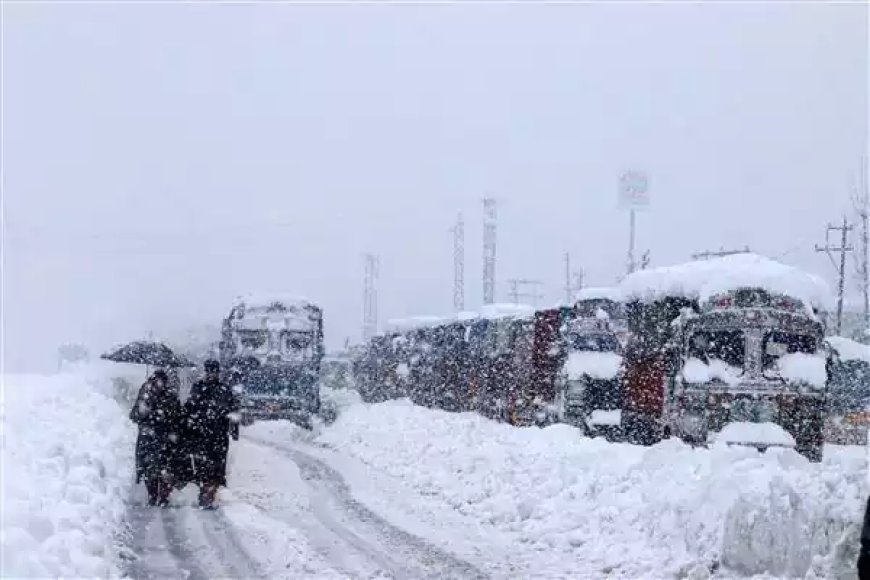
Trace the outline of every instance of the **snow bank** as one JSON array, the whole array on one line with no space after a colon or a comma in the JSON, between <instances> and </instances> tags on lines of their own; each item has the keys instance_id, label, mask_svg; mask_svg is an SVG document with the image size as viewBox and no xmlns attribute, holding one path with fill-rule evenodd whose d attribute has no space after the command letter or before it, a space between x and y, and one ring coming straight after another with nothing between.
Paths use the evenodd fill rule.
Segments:
<instances>
[{"instance_id":1,"label":"snow bank","mask_svg":"<svg viewBox=\"0 0 870 580\"><path fill-rule=\"evenodd\" d=\"M847 338L838 336L832 336L825 338L828 342L837 352L841 360L846 361L858 360L870 364L870 346L862 344Z\"/></svg>"},{"instance_id":2,"label":"snow bank","mask_svg":"<svg viewBox=\"0 0 870 580\"><path fill-rule=\"evenodd\" d=\"M596 379L612 379L616 377L621 366L622 358L620 355L610 352L570 352L564 365L564 369L569 380L580 380L585 374Z\"/></svg>"},{"instance_id":3,"label":"snow bank","mask_svg":"<svg viewBox=\"0 0 870 580\"><path fill-rule=\"evenodd\" d=\"M860 523L868 490L864 475L867 463L862 449L828 450L824 463L811 464L791 449L773 449L764 454L741 446L694 449L673 439L648 448L584 438L567 425L521 429L490 421L476 415L449 413L413 406L404 400L350 407L317 440L353 456L377 470L388 473L427 497L435 497L513 541L515 577L706 578L714 565L741 574L803 575L812 569L817 577L833 577L835 569L852 570L855 563L845 546Z\"/></svg>"},{"instance_id":4,"label":"snow bank","mask_svg":"<svg viewBox=\"0 0 870 580\"><path fill-rule=\"evenodd\" d=\"M803 353L790 353L780 357L777 363L777 368L781 376L788 381L794 382L805 383L817 388L824 388L827 380L826 361L822 356Z\"/></svg>"},{"instance_id":5,"label":"snow bank","mask_svg":"<svg viewBox=\"0 0 870 580\"><path fill-rule=\"evenodd\" d=\"M740 383L740 375L742 369L731 366L720 360L716 359L711 360L708 364L696 358L691 358L686 361L682 371L683 379L688 383L698 384L707 383L715 380L719 380L729 385L734 385Z\"/></svg>"},{"instance_id":6,"label":"snow bank","mask_svg":"<svg viewBox=\"0 0 870 580\"><path fill-rule=\"evenodd\" d=\"M791 447L795 446L795 439L780 426L769 422L758 423L742 422L736 422L727 424L716 437L716 443L763 444Z\"/></svg>"},{"instance_id":7,"label":"snow bank","mask_svg":"<svg viewBox=\"0 0 870 580\"><path fill-rule=\"evenodd\" d=\"M683 296L704 302L715 295L746 287L761 287L773 293L783 294L801 300L807 305L823 310L828 310L833 302L829 286L820 278L798 269L755 254L737 254L713 259L696 261L679 265L638 271L628 276L622 281L620 289L626 299L653 300L668 296Z\"/></svg>"},{"instance_id":8,"label":"snow bank","mask_svg":"<svg viewBox=\"0 0 870 580\"><path fill-rule=\"evenodd\" d=\"M114 534L125 512L125 503L132 480L135 433L126 416L126 410L114 400L112 382L91 369L80 369L76 372L50 376L14 375L1 377L5 399L0 418L3 451L2 510L0 577L105 577L118 575L115 561Z\"/></svg>"}]
</instances>

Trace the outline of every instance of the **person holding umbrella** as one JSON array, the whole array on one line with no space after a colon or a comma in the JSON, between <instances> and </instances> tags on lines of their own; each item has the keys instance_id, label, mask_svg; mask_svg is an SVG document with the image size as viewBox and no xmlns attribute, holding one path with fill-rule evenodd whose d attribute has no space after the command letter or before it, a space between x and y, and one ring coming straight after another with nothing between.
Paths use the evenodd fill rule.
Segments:
<instances>
[{"instance_id":1,"label":"person holding umbrella","mask_svg":"<svg viewBox=\"0 0 870 580\"><path fill-rule=\"evenodd\" d=\"M183 424L183 412L178 396L168 385L168 374L162 370L157 370L141 387L129 417L139 428L136 446L136 484L144 479L148 495L148 505L166 506L173 486L173 468L178 440Z\"/></svg>"},{"instance_id":2,"label":"person holding umbrella","mask_svg":"<svg viewBox=\"0 0 870 580\"><path fill-rule=\"evenodd\" d=\"M208 510L213 508L217 489L226 485L226 460L229 447L229 437L238 440L239 434L239 418L240 404L228 385L220 380L220 367L218 361L211 359L204 363L205 377L193 385L190 396L184 406L186 418L186 439L193 468L194 480L200 485L199 506Z\"/></svg>"}]
</instances>

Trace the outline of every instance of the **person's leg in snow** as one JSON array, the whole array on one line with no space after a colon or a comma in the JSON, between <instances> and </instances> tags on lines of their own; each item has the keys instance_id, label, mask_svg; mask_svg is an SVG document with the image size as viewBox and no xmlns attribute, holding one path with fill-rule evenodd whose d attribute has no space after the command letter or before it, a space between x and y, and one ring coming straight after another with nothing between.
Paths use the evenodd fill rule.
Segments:
<instances>
[{"instance_id":1,"label":"person's leg in snow","mask_svg":"<svg viewBox=\"0 0 870 580\"><path fill-rule=\"evenodd\" d=\"M145 482L148 495L148 505L153 506L157 505L158 500L159 496L159 490L160 484L159 479L152 477L148 477Z\"/></svg>"},{"instance_id":2,"label":"person's leg in snow","mask_svg":"<svg viewBox=\"0 0 870 580\"><path fill-rule=\"evenodd\" d=\"M199 506L205 509L210 509L215 507L214 503L218 487L216 482L208 481L210 482L203 482L200 487L199 500Z\"/></svg>"}]
</instances>

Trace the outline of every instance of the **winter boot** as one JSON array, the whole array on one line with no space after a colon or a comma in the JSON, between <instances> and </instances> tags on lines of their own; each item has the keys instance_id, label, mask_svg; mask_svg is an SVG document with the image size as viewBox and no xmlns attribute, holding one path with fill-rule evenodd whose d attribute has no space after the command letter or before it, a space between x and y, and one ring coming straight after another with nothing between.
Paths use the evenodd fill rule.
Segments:
<instances>
[{"instance_id":1,"label":"winter boot","mask_svg":"<svg viewBox=\"0 0 870 580\"><path fill-rule=\"evenodd\" d=\"M146 479L146 487L148 495L148 505L153 506L157 505L159 494L159 480L151 478Z\"/></svg>"},{"instance_id":2,"label":"winter boot","mask_svg":"<svg viewBox=\"0 0 870 580\"><path fill-rule=\"evenodd\" d=\"M203 483L200 488L199 499L199 507L206 509L214 509L214 503L217 490L217 486L210 483Z\"/></svg>"}]
</instances>

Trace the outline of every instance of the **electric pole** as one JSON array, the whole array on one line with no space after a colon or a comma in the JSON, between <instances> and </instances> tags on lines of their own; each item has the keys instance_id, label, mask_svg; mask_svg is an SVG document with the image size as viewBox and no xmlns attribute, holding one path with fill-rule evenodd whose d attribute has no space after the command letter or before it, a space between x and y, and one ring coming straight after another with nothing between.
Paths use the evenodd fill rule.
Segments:
<instances>
[{"instance_id":1,"label":"electric pole","mask_svg":"<svg viewBox=\"0 0 870 580\"><path fill-rule=\"evenodd\" d=\"M836 320L836 331L837 335L841 335L842 325L842 314L844 294L846 253L854 250L853 248L847 245L848 239L848 233L854 226L848 225L845 215L841 226L827 225L825 246L816 245L814 249L818 252L823 252L827 254L833 265L838 271L839 278L838 283L838 298ZM831 247L829 240L830 231L839 231L841 235L840 247ZM840 253L839 268L833 254L836 251Z\"/></svg>"},{"instance_id":2,"label":"electric pole","mask_svg":"<svg viewBox=\"0 0 870 580\"><path fill-rule=\"evenodd\" d=\"M365 254L365 261L364 289L363 306L363 327L362 332L364 341L367 341L376 334L378 317L377 310L377 282L379 274L379 258L371 254Z\"/></svg>"},{"instance_id":3,"label":"electric pole","mask_svg":"<svg viewBox=\"0 0 870 580\"><path fill-rule=\"evenodd\" d=\"M573 271L571 267L570 253L566 252L564 256L565 264L565 282L566 304L571 304L573 302L575 294L583 287L583 269Z\"/></svg>"},{"instance_id":4,"label":"electric pole","mask_svg":"<svg viewBox=\"0 0 870 580\"><path fill-rule=\"evenodd\" d=\"M464 311L464 221L461 213L459 213L456 224L452 229L454 240L454 276L453 299L454 311L459 312Z\"/></svg>"},{"instance_id":5,"label":"electric pole","mask_svg":"<svg viewBox=\"0 0 870 580\"><path fill-rule=\"evenodd\" d=\"M862 167L858 187L853 199L855 210L861 222L861 243L860 256L856 256L857 270L860 277L859 286L862 293L863 323L860 336L862 341L866 341L870 330L870 190L868 186L867 161L865 157L862 161Z\"/></svg>"},{"instance_id":6,"label":"electric pole","mask_svg":"<svg viewBox=\"0 0 870 580\"><path fill-rule=\"evenodd\" d=\"M497 221L496 204L496 200L492 198L484 198L483 203L484 214L483 219L483 304L490 304L494 302L495 298L495 279L496 257L496 227Z\"/></svg>"}]
</instances>

